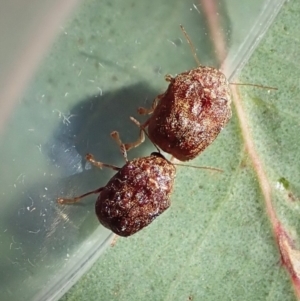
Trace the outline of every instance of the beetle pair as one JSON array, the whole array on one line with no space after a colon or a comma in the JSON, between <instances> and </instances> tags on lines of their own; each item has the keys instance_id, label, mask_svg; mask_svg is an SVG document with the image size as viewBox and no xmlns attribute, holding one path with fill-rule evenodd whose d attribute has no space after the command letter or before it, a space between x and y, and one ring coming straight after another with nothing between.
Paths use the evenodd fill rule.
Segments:
<instances>
[{"instance_id":1,"label":"beetle pair","mask_svg":"<svg viewBox=\"0 0 300 301\"><path fill-rule=\"evenodd\" d=\"M115 233L120 236L129 236L137 232L149 224L170 206L170 196L173 190L174 182L176 171L175 165L165 158L160 152L154 152L149 156L128 161L126 146L120 139L118 132L115 131L111 133L112 138L117 142L123 154L126 164L120 168L116 166L96 161L92 154L87 154L85 159L98 168L107 167L118 171L109 181L105 186L71 199L65 198L57 198L58 203L63 204L74 203L91 194L99 194L95 206L96 214L101 224ZM144 130L135 119L131 119L139 125L142 132ZM208 167L206 168L220 171L220 170ZM207 167L198 167L202 169Z\"/></svg>"},{"instance_id":2,"label":"beetle pair","mask_svg":"<svg viewBox=\"0 0 300 301\"><path fill-rule=\"evenodd\" d=\"M76 202L86 196L94 193L99 194L95 206L96 214L101 224L120 236L129 236L137 232L149 224L170 206L170 198L173 188L176 171L175 166L158 151L149 156L135 159L131 161L127 161L127 151L143 142L146 133L153 144L181 161L186 161L194 158L213 142L220 132L230 119L232 114L229 84L223 72L211 67L201 66L197 58L193 45L183 27L181 26L198 64L197 68L182 73L173 78L169 75L165 76L169 84L165 93L158 95L154 101L151 109L139 108L138 113L143 114L152 114L148 120L142 125L132 118L140 128L139 138L136 142L123 144L117 132L111 134L118 144L127 163L122 168L96 161L92 155L87 155L86 159L97 167L108 167L118 171L106 185L84 195L70 199L64 198L58 198L58 203L63 204Z\"/></svg>"}]
</instances>

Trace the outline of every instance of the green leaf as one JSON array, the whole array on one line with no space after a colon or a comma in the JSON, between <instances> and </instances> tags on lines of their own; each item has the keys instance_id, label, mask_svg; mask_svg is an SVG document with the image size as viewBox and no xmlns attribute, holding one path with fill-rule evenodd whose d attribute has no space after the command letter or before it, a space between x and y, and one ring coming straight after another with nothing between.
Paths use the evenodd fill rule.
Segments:
<instances>
[{"instance_id":1,"label":"green leaf","mask_svg":"<svg viewBox=\"0 0 300 301\"><path fill-rule=\"evenodd\" d=\"M299 112L298 100L300 71L298 67L300 2L288 1L241 74L239 81L278 87L277 91L241 86L241 98L236 98L232 119L213 144L191 163L221 168L224 173L181 167L177 166L177 176L171 207L148 227L129 238L119 238L115 246L108 248L89 271L60 301L81 300L256 300L296 300L294 291L299 287L299 200L300 189ZM167 73L175 74L196 66L178 25L183 23L195 44L200 47L198 54L202 64L217 65L208 27L192 1L175 1L165 6L159 1L111 1L107 2L88 0L83 3L73 20L62 29L62 34L23 99L21 109L13 116L12 131L3 148L12 158L19 157L15 165L4 162L11 171L3 181L5 188L25 170L26 179L35 189L35 193L22 186L10 212L2 221L4 227L22 207L27 216L18 215L17 222L3 236L3 260L10 259L14 274L4 275L6 289L4 293L11 295L19 283L26 284L26 294L20 289L27 299L44 285L45 292L58 281L64 284L73 276L72 272L85 263L81 256L89 253L96 244L94 238L98 222L93 210L95 197L74 206L59 206L54 199L61 194L72 195L104 185L113 172L83 169L79 159L87 152L93 153L99 160L120 166L124 163L118 149L108 134L117 129L125 142L136 139L138 130L129 120L129 115L134 115L138 106L150 106L153 98L167 87L163 77ZM220 5L222 27L229 49L236 52L255 19L241 6L229 1L231 5ZM128 154L130 158L148 154L154 147L148 142ZM28 128L36 130L33 136L26 136L23 143L14 136ZM99 246L109 234L100 227ZM25 161L20 158L20 148L29 150ZM235 33L237 24L242 24L239 36L231 35L231 30ZM231 23L233 14L241 18L236 24ZM255 11L257 1L252 1L248 8ZM38 162L39 174L32 162ZM43 181L45 174L52 175Z\"/></svg>"}]
</instances>

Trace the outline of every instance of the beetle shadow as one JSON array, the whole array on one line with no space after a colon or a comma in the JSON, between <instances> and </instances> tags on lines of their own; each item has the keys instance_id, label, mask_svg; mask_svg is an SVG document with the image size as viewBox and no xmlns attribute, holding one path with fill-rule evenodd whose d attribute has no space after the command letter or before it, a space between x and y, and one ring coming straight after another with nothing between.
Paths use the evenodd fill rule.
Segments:
<instances>
[{"instance_id":1,"label":"beetle shadow","mask_svg":"<svg viewBox=\"0 0 300 301\"><path fill-rule=\"evenodd\" d=\"M101 162L123 166L125 162L115 141L111 138L110 133L115 130L119 132L123 142L133 142L138 138L139 128L130 120L129 116L135 116L141 123L148 118L137 114L137 108L140 106L150 107L154 98L159 92L152 90L144 83L140 83L107 93L102 96L96 95L87 98L80 102L70 111L69 122L62 122L54 133L53 138L47 145L48 152L47 155L54 165L60 169L61 176L64 177L81 172L86 166L84 158L85 154L90 153L94 155ZM141 156L144 150L150 146L147 142L142 144L139 148L131 150L128 154L130 158Z\"/></svg>"}]
</instances>

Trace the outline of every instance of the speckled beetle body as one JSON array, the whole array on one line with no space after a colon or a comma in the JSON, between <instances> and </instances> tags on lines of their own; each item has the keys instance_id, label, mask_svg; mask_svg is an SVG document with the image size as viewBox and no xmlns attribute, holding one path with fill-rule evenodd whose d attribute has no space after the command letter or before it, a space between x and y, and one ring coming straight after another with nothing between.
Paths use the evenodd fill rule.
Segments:
<instances>
[{"instance_id":1,"label":"speckled beetle body","mask_svg":"<svg viewBox=\"0 0 300 301\"><path fill-rule=\"evenodd\" d=\"M128 236L137 232L148 225L170 206L170 196L172 192L176 170L174 165L168 161L160 153L153 153L149 156L140 158L127 162L107 184L100 193L95 206L96 214L101 224L115 233L120 236Z\"/></svg>"},{"instance_id":2,"label":"speckled beetle body","mask_svg":"<svg viewBox=\"0 0 300 301\"><path fill-rule=\"evenodd\" d=\"M230 89L225 75L215 68L199 66L199 67L182 73L173 78L168 75L167 80L171 82L165 93L159 96L155 103L157 103L152 115L146 122L144 126L148 126L148 134L151 140L163 150L181 161L186 161L194 158L214 141L222 129L228 122L232 115L231 108Z\"/></svg>"}]
</instances>

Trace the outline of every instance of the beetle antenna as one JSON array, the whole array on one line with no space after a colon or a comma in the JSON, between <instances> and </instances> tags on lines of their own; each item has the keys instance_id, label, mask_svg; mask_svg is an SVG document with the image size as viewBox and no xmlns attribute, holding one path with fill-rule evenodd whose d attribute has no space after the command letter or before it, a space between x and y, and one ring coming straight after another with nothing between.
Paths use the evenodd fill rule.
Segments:
<instances>
[{"instance_id":1,"label":"beetle antenna","mask_svg":"<svg viewBox=\"0 0 300 301\"><path fill-rule=\"evenodd\" d=\"M266 86L257 84L241 83L230 83L230 85L245 86L251 86L265 89L272 90L278 90L278 88L274 87Z\"/></svg>"},{"instance_id":2,"label":"beetle antenna","mask_svg":"<svg viewBox=\"0 0 300 301\"><path fill-rule=\"evenodd\" d=\"M224 172L224 170L218 168L207 166L198 166L185 164L175 163L171 163L178 166L183 166L192 168L203 169L215 171L220 172Z\"/></svg>"},{"instance_id":3,"label":"beetle antenna","mask_svg":"<svg viewBox=\"0 0 300 301\"><path fill-rule=\"evenodd\" d=\"M181 31L182 31L190 47L194 58L198 66L201 66L200 60L198 58L196 52L196 50L191 40L183 26L183 25L180 24Z\"/></svg>"}]
</instances>

